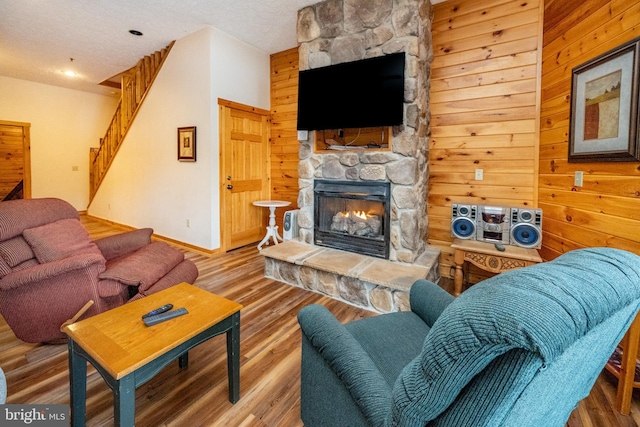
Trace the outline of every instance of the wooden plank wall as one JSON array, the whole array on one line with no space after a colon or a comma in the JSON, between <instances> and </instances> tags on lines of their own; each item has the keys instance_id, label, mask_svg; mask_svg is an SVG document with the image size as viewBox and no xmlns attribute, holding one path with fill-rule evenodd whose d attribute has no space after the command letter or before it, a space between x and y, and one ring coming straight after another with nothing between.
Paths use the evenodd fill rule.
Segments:
<instances>
[{"instance_id":1,"label":"wooden plank wall","mask_svg":"<svg viewBox=\"0 0 640 427\"><path fill-rule=\"evenodd\" d=\"M0 121L0 201L6 197L16 186L22 180L24 180L24 185L23 196L30 197L30 169L28 137L29 128L30 124L14 122Z\"/></svg>"},{"instance_id":2,"label":"wooden plank wall","mask_svg":"<svg viewBox=\"0 0 640 427\"><path fill-rule=\"evenodd\" d=\"M537 206L537 168L539 105L539 56L540 52L542 4L536 0L526 2L510 0L461 0L441 3L434 6L433 37L434 60L431 66L431 123L429 196L428 200L429 244L441 248L441 273L443 277L452 277L453 253L450 247L452 240L450 236L451 204L460 202L477 204L528 207ZM475 169L483 169L484 180L475 180Z\"/></svg>"},{"instance_id":3,"label":"wooden plank wall","mask_svg":"<svg viewBox=\"0 0 640 427\"><path fill-rule=\"evenodd\" d=\"M564 252L581 247L609 246L625 249L640 254L640 162L609 163L568 163L568 138L572 68L593 58L640 35L640 2L624 0L546 0L545 5L542 74L542 91L539 180L539 202L544 211L542 257L547 260L552 259ZM575 171L584 171L584 185L580 187L573 186Z\"/></svg>"},{"instance_id":4,"label":"wooden plank wall","mask_svg":"<svg viewBox=\"0 0 640 427\"><path fill-rule=\"evenodd\" d=\"M297 138L297 110L299 58L297 47L271 55L271 141L271 198L288 201L292 203L288 208L277 209L277 223L282 231L282 216L286 210L297 208L298 188L298 180L299 142Z\"/></svg>"}]
</instances>

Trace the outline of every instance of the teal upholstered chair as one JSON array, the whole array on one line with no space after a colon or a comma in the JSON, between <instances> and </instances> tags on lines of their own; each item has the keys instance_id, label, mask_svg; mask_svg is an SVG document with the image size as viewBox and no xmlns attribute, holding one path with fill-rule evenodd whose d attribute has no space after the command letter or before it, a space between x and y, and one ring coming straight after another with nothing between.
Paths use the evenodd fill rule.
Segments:
<instances>
[{"instance_id":1,"label":"teal upholstered chair","mask_svg":"<svg viewBox=\"0 0 640 427\"><path fill-rule=\"evenodd\" d=\"M563 426L578 402L588 395L596 379L640 308L640 257L621 250L599 248L571 251L553 261L501 274L474 286L455 299L432 283L422 280L412 285L410 297L411 311L385 314L342 325L322 306L312 305L301 309L298 317L302 332L302 366L301 415L305 426L515 426Z\"/></svg>"}]
</instances>

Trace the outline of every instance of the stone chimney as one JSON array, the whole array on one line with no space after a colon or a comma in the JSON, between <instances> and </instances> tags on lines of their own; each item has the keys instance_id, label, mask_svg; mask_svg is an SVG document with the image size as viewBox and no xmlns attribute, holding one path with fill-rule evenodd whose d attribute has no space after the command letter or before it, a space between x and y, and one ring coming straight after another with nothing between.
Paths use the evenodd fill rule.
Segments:
<instances>
[{"instance_id":1,"label":"stone chimney","mask_svg":"<svg viewBox=\"0 0 640 427\"><path fill-rule=\"evenodd\" d=\"M328 0L299 10L297 25L300 70L316 68L404 51L406 56L405 70L404 125L393 128L392 151L341 152L326 154L313 153L314 142L312 132L308 141L301 141L299 152L299 222L301 241L313 243L313 179L329 179L363 181L390 181L392 190L391 213L391 242L390 261L412 263L425 251L428 234L427 203L428 179L429 98L430 66L432 59L431 30L432 9L429 0Z\"/></svg>"}]
</instances>

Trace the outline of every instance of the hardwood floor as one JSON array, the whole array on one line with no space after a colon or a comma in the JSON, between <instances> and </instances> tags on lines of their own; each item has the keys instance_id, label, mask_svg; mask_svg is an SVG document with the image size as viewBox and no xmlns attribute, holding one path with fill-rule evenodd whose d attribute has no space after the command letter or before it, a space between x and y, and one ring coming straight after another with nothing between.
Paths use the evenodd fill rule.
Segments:
<instances>
[{"instance_id":1,"label":"hardwood floor","mask_svg":"<svg viewBox=\"0 0 640 427\"><path fill-rule=\"evenodd\" d=\"M264 261L253 244L223 255L210 257L191 250L185 250L186 256L197 264L200 272L196 285L242 304L241 319L241 400L233 406L228 400L225 338L220 336L202 344L190 352L189 369L181 371L174 362L136 391L136 425L140 427L175 426L256 426L302 426L299 414L300 350L300 333L296 318L298 310L305 305L316 303L325 305L342 323L376 314L329 299L320 295L263 277ZM8 382L8 403L69 403L68 362L66 345L27 344L18 340L0 317L0 365L5 371ZM622 416L613 409L616 381L609 373L603 372L590 394L573 413L567 425L573 427L640 426L639 395L634 394L631 416ZM87 426L113 426L113 401L111 391L96 371L89 365L87 381ZM122 231L103 222L83 218L83 222L94 239Z\"/></svg>"}]
</instances>

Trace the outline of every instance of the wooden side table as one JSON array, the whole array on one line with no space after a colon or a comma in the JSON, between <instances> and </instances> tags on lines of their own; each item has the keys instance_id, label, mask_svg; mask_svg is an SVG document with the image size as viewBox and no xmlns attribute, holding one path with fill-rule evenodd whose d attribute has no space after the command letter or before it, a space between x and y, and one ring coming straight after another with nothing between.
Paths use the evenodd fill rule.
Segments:
<instances>
[{"instance_id":1,"label":"wooden side table","mask_svg":"<svg viewBox=\"0 0 640 427\"><path fill-rule=\"evenodd\" d=\"M454 296L458 296L462 293L463 271L463 263L467 261L480 268L486 271L496 273L524 267L543 262L536 249L530 249L507 245L505 245L505 251L498 251L494 244L472 240L455 239L451 247L455 250L454 255L454 261L456 268L454 280Z\"/></svg>"}]
</instances>

